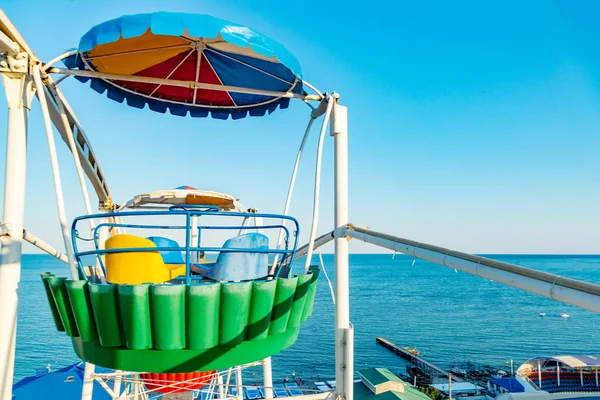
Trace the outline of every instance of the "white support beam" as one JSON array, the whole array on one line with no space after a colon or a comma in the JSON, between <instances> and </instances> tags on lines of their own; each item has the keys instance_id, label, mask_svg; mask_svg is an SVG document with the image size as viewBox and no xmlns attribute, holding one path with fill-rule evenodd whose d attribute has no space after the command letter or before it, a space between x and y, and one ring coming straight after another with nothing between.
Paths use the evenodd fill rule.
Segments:
<instances>
[{"instance_id":1,"label":"white support beam","mask_svg":"<svg viewBox=\"0 0 600 400\"><path fill-rule=\"evenodd\" d=\"M222 375L218 375L216 378L218 387L218 391L219 399L225 399L226 394L226 390L223 383L223 377Z\"/></svg>"},{"instance_id":2,"label":"white support beam","mask_svg":"<svg viewBox=\"0 0 600 400\"><path fill-rule=\"evenodd\" d=\"M241 366L236 366L235 369L236 387L236 391L237 393L235 397L236 400L243 400L243 388L242 375L242 371Z\"/></svg>"},{"instance_id":3,"label":"white support beam","mask_svg":"<svg viewBox=\"0 0 600 400\"><path fill-rule=\"evenodd\" d=\"M68 263L68 259L66 255L49 244L44 241L33 234L24 229L22 233L22 238L26 241L43 251L51 255L61 261ZM3 223L0 223L0 243L2 243L2 236L10 236L10 230L7 224Z\"/></svg>"},{"instance_id":4,"label":"white support beam","mask_svg":"<svg viewBox=\"0 0 600 400\"><path fill-rule=\"evenodd\" d=\"M349 257L348 240L336 232L345 229L348 223L348 137L347 108L338 104L336 96L330 101L335 102L333 108L330 129L330 133L334 138L334 149L335 155L334 159L335 189L334 193L335 209L334 219L335 231L335 288L336 292L335 315L335 324L336 340L335 345L336 367L336 391L342 400L353 400L354 350L353 333L350 321L349 280ZM308 255L312 252L309 244Z\"/></svg>"},{"instance_id":5,"label":"white support beam","mask_svg":"<svg viewBox=\"0 0 600 400\"><path fill-rule=\"evenodd\" d=\"M37 58L13 24L3 11L4 10L0 9L0 31L16 43L17 43L21 50L19 50L27 53L31 60L35 61L39 60Z\"/></svg>"},{"instance_id":6,"label":"white support beam","mask_svg":"<svg viewBox=\"0 0 600 400\"><path fill-rule=\"evenodd\" d=\"M357 227L351 225L343 231L346 236L418 258L520 289L559 301L577 306L600 314L600 285L585 282L490 259L418 242Z\"/></svg>"},{"instance_id":7,"label":"white support beam","mask_svg":"<svg viewBox=\"0 0 600 400\"><path fill-rule=\"evenodd\" d=\"M268 357L263 360L263 383L265 399L273 399L273 387L272 368L272 364L271 357Z\"/></svg>"},{"instance_id":8,"label":"white support beam","mask_svg":"<svg viewBox=\"0 0 600 400\"><path fill-rule=\"evenodd\" d=\"M2 52L12 54L10 53L15 54L20 52L20 46L14 41L4 33L0 30L0 52Z\"/></svg>"},{"instance_id":9,"label":"white support beam","mask_svg":"<svg viewBox=\"0 0 600 400\"><path fill-rule=\"evenodd\" d=\"M21 268L22 237L24 218L26 165L27 136L28 114L30 107L32 95L32 86L31 81L26 75L16 76L2 74L8 105L8 129L6 149L6 163L4 187L4 198L3 221L9 229L9 235L3 237L0 253L0 400L11 400L12 392L17 322L18 292Z\"/></svg>"},{"instance_id":10,"label":"white support beam","mask_svg":"<svg viewBox=\"0 0 600 400\"><path fill-rule=\"evenodd\" d=\"M94 364L86 362L85 365L83 380L82 389L81 400L90 400L93 398L94 376L93 377L95 368Z\"/></svg>"},{"instance_id":11,"label":"white support beam","mask_svg":"<svg viewBox=\"0 0 600 400\"><path fill-rule=\"evenodd\" d=\"M61 261L68 264L68 257L63 253L41 239L26 230L23 230L23 239L43 251L51 255Z\"/></svg>"},{"instance_id":12,"label":"white support beam","mask_svg":"<svg viewBox=\"0 0 600 400\"><path fill-rule=\"evenodd\" d=\"M313 251L320 247L334 240L334 231L331 231L322 235L315 239L313 247ZM294 256L294 261L299 259L305 256L308 251L309 245L308 243L298 248Z\"/></svg>"}]
</instances>

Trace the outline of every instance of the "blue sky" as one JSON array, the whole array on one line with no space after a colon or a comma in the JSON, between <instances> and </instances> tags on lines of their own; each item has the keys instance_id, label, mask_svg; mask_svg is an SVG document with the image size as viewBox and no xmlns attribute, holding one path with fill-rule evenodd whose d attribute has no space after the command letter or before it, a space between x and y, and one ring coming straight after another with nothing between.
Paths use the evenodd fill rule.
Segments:
<instances>
[{"instance_id":1,"label":"blue sky","mask_svg":"<svg viewBox=\"0 0 600 400\"><path fill-rule=\"evenodd\" d=\"M324 91L338 91L349 108L350 138L350 220L359 225L369 225L374 229L459 250L482 253L599 253L600 143L600 33L598 1L458 1L379 1L372 6L335 0L316 3L293 1L54 1L50 7L46 1L4 0L2 7L41 59L48 60L78 43L79 37L95 24L125 14L161 10L206 13L248 25L281 42L300 60L306 79ZM245 204L269 213L282 211L293 161L307 120L307 108L300 103L267 117L230 121L187 119L135 109L111 101L72 79L61 84L94 146L115 201L122 202L140 192L185 185L231 193ZM35 102L31 113L29 137L26 228L57 245L61 245L45 138L39 108ZM303 240L309 231L316 141L316 130L303 160L292 211L303 223ZM332 228L333 142L327 139L325 147L320 233ZM65 146L59 141L63 178L70 218L84 212L72 161ZM353 242L353 252L380 252L377 248ZM0 97L0 121L6 121L6 100ZM0 183L5 180L2 160ZM2 128L0 144L7 140Z\"/></svg>"}]
</instances>

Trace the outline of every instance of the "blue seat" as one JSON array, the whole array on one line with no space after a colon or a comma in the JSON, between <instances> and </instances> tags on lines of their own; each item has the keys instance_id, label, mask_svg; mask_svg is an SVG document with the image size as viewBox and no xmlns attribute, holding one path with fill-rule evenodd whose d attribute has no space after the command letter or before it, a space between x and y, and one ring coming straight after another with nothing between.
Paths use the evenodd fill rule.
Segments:
<instances>
[{"instance_id":1,"label":"blue seat","mask_svg":"<svg viewBox=\"0 0 600 400\"><path fill-rule=\"evenodd\" d=\"M159 251L160 254L165 264L185 264L181 251ZM146 238L156 244L157 247L169 247L176 248L180 247L178 243L174 240L168 238L157 236L154 236Z\"/></svg>"},{"instance_id":2,"label":"blue seat","mask_svg":"<svg viewBox=\"0 0 600 400\"><path fill-rule=\"evenodd\" d=\"M247 396L245 397L249 400L252 400L259 399L261 396L259 391L258 388L252 387L246 387L246 392Z\"/></svg>"},{"instance_id":3,"label":"blue seat","mask_svg":"<svg viewBox=\"0 0 600 400\"><path fill-rule=\"evenodd\" d=\"M285 386L292 396L301 396L304 394L301 389L300 391L298 384L292 382L290 383L286 383Z\"/></svg>"},{"instance_id":4,"label":"blue seat","mask_svg":"<svg viewBox=\"0 0 600 400\"><path fill-rule=\"evenodd\" d=\"M210 269L203 271L202 275L211 279L226 281L240 281L258 279L266 277L269 273L268 258L268 253L236 252L229 252L225 249L261 249L268 250L269 246L269 240L267 236L259 233L248 233L226 240L214 266ZM203 264L200 268L206 267Z\"/></svg>"},{"instance_id":5,"label":"blue seat","mask_svg":"<svg viewBox=\"0 0 600 400\"><path fill-rule=\"evenodd\" d=\"M274 384L273 387L274 395L277 397L289 397L287 392L283 384Z\"/></svg>"}]
</instances>

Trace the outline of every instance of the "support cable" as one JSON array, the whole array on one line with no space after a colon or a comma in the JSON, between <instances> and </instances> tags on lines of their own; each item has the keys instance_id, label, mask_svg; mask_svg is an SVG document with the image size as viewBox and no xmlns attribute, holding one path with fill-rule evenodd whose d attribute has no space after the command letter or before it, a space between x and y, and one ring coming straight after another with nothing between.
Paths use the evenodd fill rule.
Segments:
<instances>
[{"instance_id":1,"label":"support cable","mask_svg":"<svg viewBox=\"0 0 600 400\"><path fill-rule=\"evenodd\" d=\"M289 210L291 203L293 195L297 173L302 156L303 150L313 124L316 119L311 116L304 135L299 148L289 186L286 200L283 212L283 215L288 215ZM284 230L280 230L276 248L280 249L283 242L284 234ZM279 256L278 254L275 254L270 273L270 276L274 274L277 264ZM283 219L281 221L281 225L285 226L287 220Z\"/></svg>"},{"instance_id":2,"label":"support cable","mask_svg":"<svg viewBox=\"0 0 600 400\"><path fill-rule=\"evenodd\" d=\"M70 237L69 229L67 222L64 200L57 155L52 126L46 97L45 88L41 80L40 69L39 65L34 65L32 71L35 84L39 94L38 98L40 103L47 137L51 162L56 198L58 211L58 215L68 260L69 267L72 279L78 279L78 273L74 258L73 246Z\"/></svg>"},{"instance_id":3,"label":"support cable","mask_svg":"<svg viewBox=\"0 0 600 400\"><path fill-rule=\"evenodd\" d=\"M330 279L328 276L323 260L321 252L319 252L319 257L321 268L324 274L329 286L331 294L333 304L335 305L336 301L335 297L335 293Z\"/></svg>"},{"instance_id":4,"label":"support cable","mask_svg":"<svg viewBox=\"0 0 600 400\"><path fill-rule=\"evenodd\" d=\"M93 214L91 203L85 180L85 176L79 156L79 152L76 146L75 139L75 132L72 128L67 116L64 105L59 97L57 95L56 101L68 140L68 143L72 153L76 168L87 214L89 215ZM88 219L92 233L94 231L95 225L93 219Z\"/></svg>"},{"instance_id":5,"label":"support cable","mask_svg":"<svg viewBox=\"0 0 600 400\"><path fill-rule=\"evenodd\" d=\"M328 95L324 101L327 101L327 105L319 138L316 162L315 179L312 223L307 256L304 269L304 274L308 273L313 253L313 248L316 236L316 233L318 225L319 207L320 191L321 166L322 162L322 154L324 138L327 128L334 102L334 99Z\"/></svg>"}]
</instances>

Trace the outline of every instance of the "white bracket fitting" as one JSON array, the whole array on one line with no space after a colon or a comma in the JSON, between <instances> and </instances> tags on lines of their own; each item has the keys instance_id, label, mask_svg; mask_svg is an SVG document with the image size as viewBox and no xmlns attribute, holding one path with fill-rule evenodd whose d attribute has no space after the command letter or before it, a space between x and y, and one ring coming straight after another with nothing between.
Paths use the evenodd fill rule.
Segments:
<instances>
[{"instance_id":1,"label":"white bracket fitting","mask_svg":"<svg viewBox=\"0 0 600 400\"><path fill-rule=\"evenodd\" d=\"M25 74L29 72L29 58L27 52L19 52L21 53L10 54L4 53L0 54L0 73L6 73Z\"/></svg>"},{"instance_id":2,"label":"white bracket fitting","mask_svg":"<svg viewBox=\"0 0 600 400\"><path fill-rule=\"evenodd\" d=\"M8 223L0 222L0 238L4 236L9 236L10 234L10 226Z\"/></svg>"},{"instance_id":3,"label":"white bracket fitting","mask_svg":"<svg viewBox=\"0 0 600 400\"><path fill-rule=\"evenodd\" d=\"M331 123L330 136L334 136L340 133L347 133L348 129L347 107L340 105L335 102L334 106L331 119Z\"/></svg>"}]
</instances>

